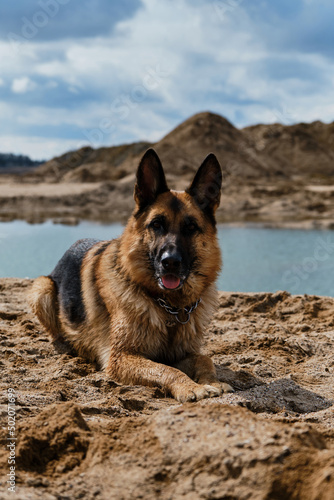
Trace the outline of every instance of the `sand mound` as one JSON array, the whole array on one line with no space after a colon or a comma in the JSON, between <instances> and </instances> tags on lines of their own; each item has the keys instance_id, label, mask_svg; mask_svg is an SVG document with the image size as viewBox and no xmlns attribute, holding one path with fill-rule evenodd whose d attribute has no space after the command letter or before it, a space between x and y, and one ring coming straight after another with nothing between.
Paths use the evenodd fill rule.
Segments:
<instances>
[{"instance_id":1,"label":"sand mound","mask_svg":"<svg viewBox=\"0 0 334 500\"><path fill-rule=\"evenodd\" d=\"M71 470L81 463L86 454L89 443L87 433L89 429L78 407L70 403L64 403L62 406L52 405L33 418L19 425L18 429L19 439L17 449L17 465L20 470L30 471L46 475L50 475Z\"/></svg>"}]
</instances>

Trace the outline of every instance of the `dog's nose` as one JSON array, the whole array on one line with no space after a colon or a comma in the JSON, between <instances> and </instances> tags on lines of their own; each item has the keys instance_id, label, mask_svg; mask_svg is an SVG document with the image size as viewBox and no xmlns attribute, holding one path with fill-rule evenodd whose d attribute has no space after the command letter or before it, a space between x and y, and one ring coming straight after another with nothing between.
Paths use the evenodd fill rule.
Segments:
<instances>
[{"instance_id":1,"label":"dog's nose","mask_svg":"<svg viewBox=\"0 0 334 500\"><path fill-rule=\"evenodd\" d=\"M182 258L179 252L171 252L167 251L165 252L164 252L161 258L161 263L164 269L165 270L169 272L177 272L179 271L181 266Z\"/></svg>"}]
</instances>

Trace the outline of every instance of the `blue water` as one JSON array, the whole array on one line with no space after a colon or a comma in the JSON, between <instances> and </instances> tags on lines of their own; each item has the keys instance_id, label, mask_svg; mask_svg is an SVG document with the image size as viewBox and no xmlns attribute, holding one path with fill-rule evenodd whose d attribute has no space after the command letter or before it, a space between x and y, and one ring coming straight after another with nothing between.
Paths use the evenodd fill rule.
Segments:
<instances>
[{"instance_id":1,"label":"blue water","mask_svg":"<svg viewBox=\"0 0 334 500\"><path fill-rule=\"evenodd\" d=\"M286 290L295 294L312 294L334 296L334 231L269 229L258 227L239 227L219 226L218 231L223 254L224 266L218 282L218 289L228 291L251 292ZM117 224L107 225L88 222L83 222L76 226L57 225L50 222L32 225L21 220L8 223L0 223L0 277L36 277L42 274L49 274L59 259L71 244L80 238L89 237L100 239L111 239L120 235L123 229L123 225Z\"/></svg>"}]
</instances>

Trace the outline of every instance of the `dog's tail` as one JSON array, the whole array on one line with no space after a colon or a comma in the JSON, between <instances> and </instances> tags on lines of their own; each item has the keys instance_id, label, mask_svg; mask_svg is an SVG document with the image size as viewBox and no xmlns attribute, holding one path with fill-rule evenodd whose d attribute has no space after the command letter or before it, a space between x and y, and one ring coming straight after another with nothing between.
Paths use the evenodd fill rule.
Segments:
<instances>
[{"instance_id":1,"label":"dog's tail","mask_svg":"<svg viewBox=\"0 0 334 500\"><path fill-rule=\"evenodd\" d=\"M30 292L29 301L32 311L38 318L41 323L52 337L55 340L62 340L62 329L60 323L58 314L59 312L59 304L58 302L56 286L52 278L45 276L41 276L34 281L34 283Z\"/></svg>"}]
</instances>

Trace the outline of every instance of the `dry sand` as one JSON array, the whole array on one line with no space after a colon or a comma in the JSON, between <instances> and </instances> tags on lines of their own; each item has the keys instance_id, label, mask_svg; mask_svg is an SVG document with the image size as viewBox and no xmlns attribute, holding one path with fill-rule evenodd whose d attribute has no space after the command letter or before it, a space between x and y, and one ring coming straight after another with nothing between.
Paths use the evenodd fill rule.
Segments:
<instances>
[{"instance_id":1,"label":"dry sand","mask_svg":"<svg viewBox=\"0 0 334 500\"><path fill-rule=\"evenodd\" d=\"M332 500L334 496L334 432L333 428L334 334L334 298L307 296L292 296L285 292L256 294L221 293L219 309L206 335L205 351L214 358L219 375L234 386L236 393L183 406L156 388L121 386L109 380L93 365L78 357L64 346L53 344L28 309L26 296L32 281L13 279L0 279L1 406L1 469L0 498L21 500L110 499L265 499ZM8 388L15 390L16 430L16 494L7 492L6 475L9 471L7 442L8 432Z\"/></svg>"}]
</instances>

